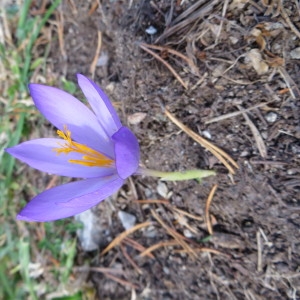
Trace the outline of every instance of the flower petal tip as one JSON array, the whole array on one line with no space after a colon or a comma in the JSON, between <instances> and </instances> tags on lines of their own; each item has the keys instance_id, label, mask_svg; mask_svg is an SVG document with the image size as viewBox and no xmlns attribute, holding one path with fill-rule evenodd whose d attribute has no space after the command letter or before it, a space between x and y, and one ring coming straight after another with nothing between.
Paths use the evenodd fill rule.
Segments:
<instances>
[{"instance_id":1,"label":"flower petal tip","mask_svg":"<svg viewBox=\"0 0 300 300\"><path fill-rule=\"evenodd\" d=\"M129 128L123 126L111 137L115 142L115 149L116 165L117 171L119 175L122 179L125 179L133 174L137 171L139 164L140 153L139 146L137 139L134 135Z\"/></svg>"},{"instance_id":2,"label":"flower petal tip","mask_svg":"<svg viewBox=\"0 0 300 300\"><path fill-rule=\"evenodd\" d=\"M33 222L35 221L30 218L21 214L20 212L16 217L17 220L22 221Z\"/></svg>"}]
</instances>

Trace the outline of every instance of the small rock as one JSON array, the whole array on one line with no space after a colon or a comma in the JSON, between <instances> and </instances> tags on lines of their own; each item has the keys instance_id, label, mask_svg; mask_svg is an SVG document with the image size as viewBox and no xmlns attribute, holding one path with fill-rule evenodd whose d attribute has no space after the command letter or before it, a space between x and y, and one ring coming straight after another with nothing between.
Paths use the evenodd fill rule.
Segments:
<instances>
[{"instance_id":1,"label":"small rock","mask_svg":"<svg viewBox=\"0 0 300 300\"><path fill-rule=\"evenodd\" d=\"M144 235L148 238L153 238L157 237L158 233L155 227L151 225L149 226L148 226L144 232Z\"/></svg>"},{"instance_id":2,"label":"small rock","mask_svg":"<svg viewBox=\"0 0 300 300\"><path fill-rule=\"evenodd\" d=\"M168 190L167 185L163 182L160 181L158 184L157 189L158 194L164 198L167 198L168 196Z\"/></svg>"},{"instance_id":3,"label":"small rock","mask_svg":"<svg viewBox=\"0 0 300 300\"><path fill-rule=\"evenodd\" d=\"M205 130L201 133L205 136L203 137L206 137L207 139L211 139L212 137L209 131Z\"/></svg>"},{"instance_id":4,"label":"small rock","mask_svg":"<svg viewBox=\"0 0 300 300\"><path fill-rule=\"evenodd\" d=\"M75 216L75 219L83 224L83 228L78 230L77 231L77 235L79 239L81 245L84 251L92 251L98 249L99 241L100 243L102 229L98 223L97 224L97 219L95 215L92 211L91 209L86 211L82 213Z\"/></svg>"},{"instance_id":5,"label":"small rock","mask_svg":"<svg viewBox=\"0 0 300 300\"><path fill-rule=\"evenodd\" d=\"M153 26L152 25L150 26L145 30L147 34L152 35L156 34L157 33L157 29Z\"/></svg>"},{"instance_id":6,"label":"small rock","mask_svg":"<svg viewBox=\"0 0 300 300\"><path fill-rule=\"evenodd\" d=\"M119 211L118 214L118 216L125 230L127 230L133 227L136 223L136 218L135 216L124 211Z\"/></svg>"},{"instance_id":7,"label":"small rock","mask_svg":"<svg viewBox=\"0 0 300 300\"><path fill-rule=\"evenodd\" d=\"M293 49L290 53L291 58L296 59L300 59L300 47L296 47L298 48Z\"/></svg>"},{"instance_id":8,"label":"small rock","mask_svg":"<svg viewBox=\"0 0 300 300\"><path fill-rule=\"evenodd\" d=\"M251 66L254 68L258 75L262 75L268 72L269 68L269 66L263 61L262 56L259 50L260 49L252 49L246 54L246 58Z\"/></svg>"},{"instance_id":9,"label":"small rock","mask_svg":"<svg viewBox=\"0 0 300 300\"><path fill-rule=\"evenodd\" d=\"M102 51L100 56L97 61L97 66L106 66L108 64L109 56L107 52L106 51Z\"/></svg>"},{"instance_id":10,"label":"small rock","mask_svg":"<svg viewBox=\"0 0 300 300\"><path fill-rule=\"evenodd\" d=\"M139 113L135 113L128 116L128 120L129 124L135 125L139 123L144 120L147 115L146 113L138 112Z\"/></svg>"},{"instance_id":11,"label":"small rock","mask_svg":"<svg viewBox=\"0 0 300 300\"><path fill-rule=\"evenodd\" d=\"M249 152L246 150L245 150L241 152L240 157L245 157L249 155Z\"/></svg>"},{"instance_id":12,"label":"small rock","mask_svg":"<svg viewBox=\"0 0 300 300\"><path fill-rule=\"evenodd\" d=\"M274 123L277 119L277 114L273 112L269 112L266 116L265 119L266 117L267 122L272 123Z\"/></svg>"},{"instance_id":13,"label":"small rock","mask_svg":"<svg viewBox=\"0 0 300 300\"><path fill-rule=\"evenodd\" d=\"M186 238L193 238L193 235L190 230L186 229L185 230L184 228L183 233Z\"/></svg>"}]
</instances>

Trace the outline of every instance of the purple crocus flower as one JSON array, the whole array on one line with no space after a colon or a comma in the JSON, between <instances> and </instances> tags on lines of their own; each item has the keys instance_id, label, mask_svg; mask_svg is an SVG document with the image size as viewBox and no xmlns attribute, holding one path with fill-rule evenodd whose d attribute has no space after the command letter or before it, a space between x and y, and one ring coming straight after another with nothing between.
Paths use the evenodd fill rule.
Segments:
<instances>
[{"instance_id":1,"label":"purple crocus flower","mask_svg":"<svg viewBox=\"0 0 300 300\"><path fill-rule=\"evenodd\" d=\"M37 108L58 130L58 138L45 138L28 141L11 148L5 149L8 153L26 163L32 167L45 172L65 176L84 178L83 180L69 183L47 190L33 198L17 216L18 220L46 222L68 217L82 212L94 206L118 190L123 184L125 179L137 171L140 157L138 141L132 132L126 127L121 124L116 112L106 94L92 81L79 73L78 83L89 103L92 109L91 110L73 96L57 88L36 84L29 85L31 95Z\"/></svg>"}]
</instances>

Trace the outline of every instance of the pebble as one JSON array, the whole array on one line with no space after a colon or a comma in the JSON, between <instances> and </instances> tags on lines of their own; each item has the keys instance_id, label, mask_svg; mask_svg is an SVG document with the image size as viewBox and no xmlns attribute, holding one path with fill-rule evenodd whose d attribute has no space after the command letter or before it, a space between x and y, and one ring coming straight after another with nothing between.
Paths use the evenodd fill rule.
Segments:
<instances>
[{"instance_id":1,"label":"pebble","mask_svg":"<svg viewBox=\"0 0 300 300\"><path fill-rule=\"evenodd\" d=\"M293 49L290 53L291 58L296 59L300 59L300 47L296 47L298 48Z\"/></svg>"},{"instance_id":2,"label":"pebble","mask_svg":"<svg viewBox=\"0 0 300 300\"><path fill-rule=\"evenodd\" d=\"M156 34L157 33L157 29L153 26L152 25L150 26L145 30L147 34L152 35Z\"/></svg>"},{"instance_id":3,"label":"pebble","mask_svg":"<svg viewBox=\"0 0 300 300\"><path fill-rule=\"evenodd\" d=\"M98 245L100 241L102 229L100 225L96 223L97 219L95 215L92 211L91 209L89 210L82 212L84 213L79 214L74 217L75 219L83 224L83 228L78 230L77 231L77 235L79 239L81 245L84 251L92 251L98 249Z\"/></svg>"},{"instance_id":4,"label":"pebble","mask_svg":"<svg viewBox=\"0 0 300 300\"><path fill-rule=\"evenodd\" d=\"M107 65L109 60L109 56L107 52L106 51L102 51L100 56L97 61L97 66L105 66Z\"/></svg>"},{"instance_id":5,"label":"pebble","mask_svg":"<svg viewBox=\"0 0 300 300\"><path fill-rule=\"evenodd\" d=\"M184 228L183 233L186 238L193 238L193 235L190 230L186 229L185 230Z\"/></svg>"},{"instance_id":6,"label":"pebble","mask_svg":"<svg viewBox=\"0 0 300 300\"><path fill-rule=\"evenodd\" d=\"M135 113L128 116L128 120L129 124L135 125L139 123L144 120L147 115L146 113L138 112L139 113Z\"/></svg>"},{"instance_id":7,"label":"pebble","mask_svg":"<svg viewBox=\"0 0 300 300\"><path fill-rule=\"evenodd\" d=\"M240 157L245 157L249 155L249 152L246 150L245 150L241 152Z\"/></svg>"},{"instance_id":8,"label":"pebble","mask_svg":"<svg viewBox=\"0 0 300 300\"><path fill-rule=\"evenodd\" d=\"M164 198L167 198L168 196L168 190L167 185L163 182L160 181L157 186L157 190L158 194Z\"/></svg>"},{"instance_id":9,"label":"pebble","mask_svg":"<svg viewBox=\"0 0 300 300\"><path fill-rule=\"evenodd\" d=\"M212 137L209 131L205 130L201 133L205 136L203 137L206 137L207 139L211 139Z\"/></svg>"},{"instance_id":10,"label":"pebble","mask_svg":"<svg viewBox=\"0 0 300 300\"><path fill-rule=\"evenodd\" d=\"M119 211L118 214L118 216L125 230L127 230L133 227L136 223L136 218L135 216L124 211Z\"/></svg>"},{"instance_id":11,"label":"pebble","mask_svg":"<svg viewBox=\"0 0 300 300\"><path fill-rule=\"evenodd\" d=\"M266 117L267 122L272 123L274 123L277 119L277 114L273 112L269 112L266 116L265 119Z\"/></svg>"}]
</instances>

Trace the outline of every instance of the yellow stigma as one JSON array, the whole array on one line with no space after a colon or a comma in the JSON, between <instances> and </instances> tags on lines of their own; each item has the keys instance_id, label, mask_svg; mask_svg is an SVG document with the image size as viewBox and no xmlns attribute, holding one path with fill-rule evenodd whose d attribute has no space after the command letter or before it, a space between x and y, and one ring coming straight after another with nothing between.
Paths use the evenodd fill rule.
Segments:
<instances>
[{"instance_id":1,"label":"yellow stigma","mask_svg":"<svg viewBox=\"0 0 300 300\"><path fill-rule=\"evenodd\" d=\"M114 161L102 154L92 149L85 145L75 142L71 138L71 132L67 128L67 126L64 126L64 131L58 130L57 131L58 136L65 140L65 143L59 143L59 148L52 149L58 154L63 154L61 153L67 154L71 152L74 152L83 154L82 158L77 160L78 159L72 159L68 160L68 162L82 165L92 167L92 166L103 167L110 167Z\"/></svg>"}]
</instances>

